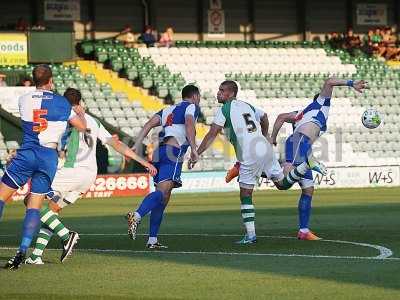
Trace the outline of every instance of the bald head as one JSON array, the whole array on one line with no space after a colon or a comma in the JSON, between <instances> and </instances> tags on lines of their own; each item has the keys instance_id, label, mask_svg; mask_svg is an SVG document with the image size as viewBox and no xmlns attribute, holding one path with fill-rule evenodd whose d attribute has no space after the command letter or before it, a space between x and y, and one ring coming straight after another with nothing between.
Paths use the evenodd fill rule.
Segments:
<instances>
[{"instance_id":1,"label":"bald head","mask_svg":"<svg viewBox=\"0 0 400 300\"><path fill-rule=\"evenodd\" d=\"M238 86L235 81L228 80L221 83L217 94L217 99L219 103L225 103L226 101L230 101L235 99L237 95L238 91Z\"/></svg>"}]
</instances>

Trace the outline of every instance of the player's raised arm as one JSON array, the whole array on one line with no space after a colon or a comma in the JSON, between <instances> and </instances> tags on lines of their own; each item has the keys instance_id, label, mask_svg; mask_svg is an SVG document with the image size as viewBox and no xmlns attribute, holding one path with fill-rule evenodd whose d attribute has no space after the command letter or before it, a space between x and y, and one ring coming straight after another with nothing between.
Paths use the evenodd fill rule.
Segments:
<instances>
[{"instance_id":1,"label":"player's raised arm","mask_svg":"<svg viewBox=\"0 0 400 300\"><path fill-rule=\"evenodd\" d=\"M137 136L135 144L133 148L135 149L139 149L141 146L145 137L147 136L151 129L161 125L161 119L160 112L158 112L148 121L145 124L142 129Z\"/></svg>"},{"instance_id":2,"label":"player's raised arm","mask_svg":"<svg viewBox=\"0 0 400 300\"><path fill-rule=\"evenodd\" d=\"M272 141L273 145L277 146L277 136L280 130L284 123L293 123L295 122L296 114L295 112L290 112L292 113L285 113L279 114L275 121L273 126L273 130L271 136Z\"/></svg>"},{"instance_id":3,"label":"player's raised arm","mask_svg":"<svg viewBox=\"0 0 400 300\"><path fill-rule=\"evenodd\" d=\"M350 80L340 79L332 77L330 77L325 81L321 91L320 93L320 97L329 98L332 96L333 88L336 86L348 86L353 88L358 92L362 93L362 90L367 88L367 82L363 80Z\"/></svg>"},{"instance_id":4,"label":"player's raised arm","mask_svg":"<svg viewBox=\"0 0 400 300\"><path fill-rule=\"evenodd\" d=\"M151 176L156 176L157 172L156 168L150 163L138 155L131 149L125 144L119 140L119 139L115 134L112 138L108 139L107 144L114 148L117 152L138 162L144 167L148 169Z\"/></svg>"}]
</instances>

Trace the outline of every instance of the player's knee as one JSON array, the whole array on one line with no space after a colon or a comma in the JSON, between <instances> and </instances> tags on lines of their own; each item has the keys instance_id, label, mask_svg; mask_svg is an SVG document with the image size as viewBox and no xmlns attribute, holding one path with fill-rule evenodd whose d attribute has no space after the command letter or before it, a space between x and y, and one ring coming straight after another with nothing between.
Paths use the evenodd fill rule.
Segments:
<instances>
[{"instance_id":1,"label":"player's knee","mask_svg":"<svg viewBox=\"0 0 400 300\"><path fill-rule=\"evenodd\" d=\"M302 194L308 196L312 197L313 196L314 188L315 187L309 187L302 189Z\"/></svg>"},{"instance_id":2,"label":"player's knee","mask_svg":"<svg viewBox=\"0 0 400 300\"><path fill-rule=\"evenodd\" d=\"M49 207L53 212L58 213L60 212L62 208L56 203L52 201L49 201Z\"/></svg>"}]
</instances>

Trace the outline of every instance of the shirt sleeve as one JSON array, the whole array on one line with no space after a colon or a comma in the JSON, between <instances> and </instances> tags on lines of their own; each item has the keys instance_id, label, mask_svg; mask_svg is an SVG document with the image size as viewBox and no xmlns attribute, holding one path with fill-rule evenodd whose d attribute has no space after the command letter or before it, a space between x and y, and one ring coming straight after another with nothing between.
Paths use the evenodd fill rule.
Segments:
<instances>
[{"instance_id":1,"label":"shirt sleeve","mask_svg":"<svg viewBox=\"0 0 400 300\"><path fill-rule=\"evenodd\" d=\"M326 103L324 102L331 99L328 97L321 97L320 94L316 100L320 105L324 105Z\"/></svg>"},{"instance_id":2,"label":"shirt sleeve","mask_svg":"<svg viewBox=\"0 0 400 300\"><path fill-rule=\"evenodd\" d=\"M103 144L106 144L112 137L112 135L106 130L102 124L99 124L99 126L98 137Z\"/></svg>"},{"instance_id":3,"label":"shirt sleeve","mask_svg":"<svg viewBox=\"0 0 400 300\"><path fill-rule=\"evenodd\" d=\"M265 115L265 112L262 110L256 107L255 108L255 116L257 121L260 122L261 118Z\"/></svg>"},{"instance_id":4,"label":"shirt sleeve","mask_svg":"<svg viewBox=\"0 0 400 300\"><path fill-rule=\"evenodd\" d=\"M225 116L223 115L222 108L219 108L217 111L213 121L213 123L219 126L224 127L226 120Z\"/></svg>"},{"instance_id":5,"label":"shirt sleeve","mask_svg":"<svg viewBox=\"0 0 400 300\"><path fill-rule=\"evenodd\" d=\"M191 105L188 105L185 111L185 117L190 115L190 117L191 115L194 119L195 117L196 106L193 104L189 104Z\"/></svg>"}]
</instances>

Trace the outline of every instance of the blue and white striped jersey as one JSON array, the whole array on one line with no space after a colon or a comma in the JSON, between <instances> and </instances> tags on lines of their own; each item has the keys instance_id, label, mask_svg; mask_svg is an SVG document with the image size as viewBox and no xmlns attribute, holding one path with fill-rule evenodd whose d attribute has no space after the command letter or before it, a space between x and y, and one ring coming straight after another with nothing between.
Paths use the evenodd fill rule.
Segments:
<instances>
[{"instance_id":1,"label":"blue and white striped jersey","mask_svg":"<svg viewBox=\"0 0 400 300\"><path fill-rule=\"evenodd\" d=\"M189 102L190 101L183 100L183 101L175 105L166 108L156 113L160 118L160 125L164 128L160 134L160 143L167 137L173 137L176 139L180 146L187 144L187 141L185 125L185 116L189 115L193 116L196 122L199 115L200 110L198 106Z\"/></svg>"},{"instance_id":2,"label":"blue and white striped jersey","mask_svg":"<svg viewBox=\"0 0 400 300\"><path fill-rule=\"evenodd\" d=\"M19 99L19 109L22 123L23 133L23 141L21 147L41 146L45 146L50 143L59 143L62 136L66 129L68 120L74 117L75 115L70 104L65 97L53 93L53 92L45 90L36 90L23 95Z\"/></svg>"},{"instance_id":3,"label":"blue and white striped jersey","mask_svg":"<svg viewBox=\"0 0 400 300\"><path fill-rule=\"evenodd\" d=\"M294 124L294 132L296 132L299 128L302 125L309 122L312 122L316 124L320 127L320 135L324 133L327 129L327 123L329 112L330 106L330 102L331 98L319 97L311 103L303 110L298 112L296 116L296 120Z\"/></svg>"}]
</instances>

